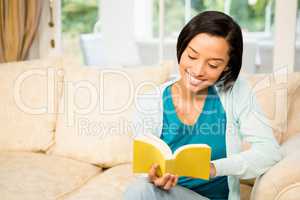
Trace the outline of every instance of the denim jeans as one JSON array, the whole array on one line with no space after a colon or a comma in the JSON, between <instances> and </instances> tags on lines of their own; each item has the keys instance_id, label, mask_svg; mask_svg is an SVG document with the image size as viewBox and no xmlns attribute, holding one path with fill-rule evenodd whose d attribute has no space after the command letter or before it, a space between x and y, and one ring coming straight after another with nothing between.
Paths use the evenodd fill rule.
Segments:
<instances>
[{"instance_id":1,"label":"denim jeans","mask_svg":"<svg viewBox=\"0 0 300 200\"><path fill-rule=\"evenodd\" d=\"M162 189L149 182L147 178L138 178L137 180L127 187L123 197L123 200L209 200L208 198L204 197L197 193L187 188L177 185L168 191Z\"/></svg>"}]
</instances>

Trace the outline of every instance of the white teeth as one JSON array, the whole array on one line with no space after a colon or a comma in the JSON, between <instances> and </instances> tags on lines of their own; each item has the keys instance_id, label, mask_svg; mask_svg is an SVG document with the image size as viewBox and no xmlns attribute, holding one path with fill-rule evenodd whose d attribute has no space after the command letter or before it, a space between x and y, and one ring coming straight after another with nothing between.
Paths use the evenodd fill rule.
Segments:
<instances>
[{"instance_id":1,"label":"white teeth","mask_svg":"<svg viewBox=\"0 0 300 200\"><path fill-rule=\"evenodd\" d=\"M191 84L196 85L200 84L202 81L198 79L197 79L191 75L191 74L187 72L188 77L188 81L189 80Z\"/></svg>"}]
</instances>

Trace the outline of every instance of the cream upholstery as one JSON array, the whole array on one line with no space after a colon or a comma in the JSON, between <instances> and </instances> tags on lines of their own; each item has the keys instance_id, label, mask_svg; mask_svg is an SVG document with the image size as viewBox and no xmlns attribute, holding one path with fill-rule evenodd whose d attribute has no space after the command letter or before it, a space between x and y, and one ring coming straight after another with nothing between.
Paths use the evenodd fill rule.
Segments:
<instances>
[{"instance_id":1,"label":"cream upholstery","mask_svg":"<svg viewBox=\"0 0 300 200\"><path fill-rule=\"evenodd\" d=\"M75 63L52 59L48 60L4 64L0 65L0 118L1 122L0 133L0 195L1 199L17 200L22 199L56 199L65 200L121 199L125 187L136 178L131 172L130 158L131 136L130 125L128 129L115 126L121 118L130 121L135 108L132 101L126 109L114 114L100 113L101 109L107 111L124 104L130 95L127 79L112 72L103 74L104 70L80 67ZM273 167L256 181L244 180L241 185L241 200L247 200L251 197L255 200L293 200L299 198L300 188L300 153L299 149L300 143L300 73L292 73L287 76L279 74L274 77L268 74L254 75L246 75L257 94L258 100L265 114L269 118L276 137L281 145L281 149L284 159ZM155 84L160 84L168 79L171 67L156 67L122 68L121 66L113 70L122 71L132 82L133 90L137 90L138 86L145 81L149 81ZM35 74L24 80L21 85L21 101L32 108L47 108L50 113L32 114L25 112L16 104L13 89L22 72L29 73L34 69ZM55 85L55 90L49 93L46 86L50 83ZM140 89L142 93L150 89L149 85ZM48 79L47 75L54 75L54 80ZM58 113L58 99L59 95L61 99ZM54 67L53 71L48 71L47 67ZM103 171L101 167L108 167ZM63 68L64 72L59 71Z\"/></svg>"},{"instance_id":2,"label":"cream upholstery","mask_svg":"<svg viewBox=\"0 0 300 200\"><path fill-rule=\"evenodd\" d=\"M285 135L284 140L286 140L298 133L300 133L300 111L299 113L300 107L300 72L295 72L289 76L289 81L292 86L289 92L289 103L290 101L288 116L287 131Z\"/></svg>"},{"instance_id":3,"label":"cream upholstery","mask_svg":"<svg viewBox=\"0 0 300 200\"><path fill-rule=\"evenodd\" d=\"M283 190L277 195L276 199L279 200L297 200L299 199L300 189L300 183L297 183L290 185Z\"/></svg>"},{"instance_id":4,"label":"cream upholstery","mask_svg":"<svg viewBox=\"0 0 300 200\"><path fill-rule=\"evenodd\" d=\"M65 196L64 200L87 200L85 199L94 200L103 199L107 200L111 200L122 199L122 194L128 184L132 182L136 177L132 174L131 169L131 164L122 164L104 171L103 173L95 177L77 191L71 194Z\"/></svg>"},{"instance_id":5,"label":"cream upholstery","mask_svg":"<svg viewBox=\"0 0 300 200\"><path fill-rule=\"evenodd\" d=\"M283 137L284 129L286 129L286 114L282 114L287 112L288 108L287 99L287 74L275 76L271 74L260 74L254 76L246 75L248 79L251 84L253 91L255 91L257 99L264 113L267 117L270 122L270 125L273 129L274 135L279 143L281 143Z\"/></svg>"},{"instance_id":6,"label":"cream upholstery","mask_svg":"<svg viewBox=\"0 0 300 200\"><path fill-rule=\"evenodd\" d=\"M294 162L300 163L300 151L297 151L297 148L300 144L300 123L299 125L300 118L298 110L300 109L300 90L299 92L300 84L300 73L295 72L290 74L277 74L273 75L271 74L247 75L247 77L256 92L258 100L264 112L270 120L274 133L274 135L279 143L282 144L281 151L285 158L284 160L279 163L270 170L259 180L255 182L254 190L252 192L252 199L273 199L283 190L286 185L288 188L292 180L286 173L287 169L278 166L283 166L291 164ZM249 187L253 186L255 180L242 180L241 183L242 199L250 199L243 194L249 193ZM275 190L274 189L274 185L276 189L277 184L284 184ZM281 182L279 177L282 175L282 179L288 182ZM290 157L294 152L297 152L294 158ZM300 177L296 176L295 180L300 181ZM270 177L274 177L276 179L271 181ZM292 172L293 175L296 172Z\"/></svg>"},{"instance_id":7,"label":"cream upholstery","mask_svg":"<svg viewBox=\"0 0 300 200\"><path fill-rule=\"evenodd\" d=\"M101 169L92 165L70 159L55 156L45 155L40 153L20 152L0 152L0 189L1 199L6 200L33 200L37 199L44 200L53 200L76 189L81 186L91 178L102 171Z\"/></svg>"},{"instance_id":8,"label":"cream upholstery","mask_svg":"<svg viewBox=\"0 0 300 200\"><path fill-rule=\"evenodd\" d=\"M285 142L281 145L281 151L283 156L288 156L294 154L292 153L300 152L300 132L297 134L295 134Z\"/></svg>"},{"instance_id":9,"label":"cream upholstery","mask_svg":"<svg viewBox=\"0 0 300 200\"><path fill-rule=\"evenodd\" d=\"M66 156L72 158L95 164L104 167L109 167L130 161L131 136L132 128L132 115L135 108L134 102L135 92L148 90L152 87L151 84L157 85L166 81L170 74L170 69L168 65L161 67L147 67L107 70L89 69L80 67L73 69L66 69L64 79L64 90L60 104L60 113L58 116L56 134L56 143L48 153L56 155ZM142 87L138 89L143 83L147 83L148 87Z\"/></svg>"},{"instance_id":10,"label":"cream upholstery","mask_svg":"<svg viewBox=\"0 0 300 200\"><path fill-rule=\"evenodd\" d=\"M0 65L0 94L1 98L0 103L0 119L1 123L0 132L0 151L6 150L13 151L46 151L53 143L55 124L55 120L57 111L58 91L57 83L61 76L59 76L59 60L52 59L54 60L42 61L35 61L4 64Z\"/></svg>"},{"instance_id":11,"label":"cream upholstery","mask_svg":"<svg viewBox=\"0 0 300 200\"><path fill-rule=\"evenodd\" d=\"M254 188L252 199L259 200L261 199L266 200L271 200L279 198L282 194L283 191L287 190L292 185L294 185L293 188L298 187L298 192L300 188L299 184L295 185L293 184L299 183L300 177L300 168L297 166L300 166L300 161L299 159L300 151L297 152L285 157L281 162L274 166L265 174L261 178L256 181ZM297 144L298 147L300 144ZM299 193L298 196L299 198Z\"/></svg>"}]
</instances>

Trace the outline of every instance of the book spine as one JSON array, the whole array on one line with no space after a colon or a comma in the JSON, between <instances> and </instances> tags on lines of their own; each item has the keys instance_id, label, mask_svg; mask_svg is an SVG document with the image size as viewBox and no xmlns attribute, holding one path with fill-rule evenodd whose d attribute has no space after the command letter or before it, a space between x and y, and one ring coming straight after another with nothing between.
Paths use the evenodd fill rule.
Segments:
<instances>
[{"instance_id":1,"label":"book spine","mask_svg":"<svg viewBox=\"0 0 300 200\"><path fill-rule=\"evenodd\" d=\"M175 160L171 159L170 160L166 160L165 163L165 173L177 174L176 171Z\"/></svg>"}]
</instances>

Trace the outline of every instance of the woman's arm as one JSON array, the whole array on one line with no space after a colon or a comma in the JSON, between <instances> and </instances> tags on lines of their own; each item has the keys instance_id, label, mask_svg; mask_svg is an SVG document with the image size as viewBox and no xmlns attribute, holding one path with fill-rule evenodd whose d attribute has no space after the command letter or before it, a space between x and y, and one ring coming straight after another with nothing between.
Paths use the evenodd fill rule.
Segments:
<instances>
[{"instance_id":1,"label":"woman's arm","mask_svg":"<svg viewBox=\"0 0 300 200\"><path fill-rule=\"evenodd\" d=\"M240 153L231 155L231 156L213 161L216 169L216 176L220 176L229 175L238 176L243 179L248 179L256 177L262 174L281 159L281 155L279 149L279 145L275 139L273 133L269 120L265 117L260 108L256 99L255 94L245 80L238 80L233 89L232 98L232 108L234 108L237 122L237 129L243 140L251 145L251 148Z\"/></svg>"}]
</instances>

